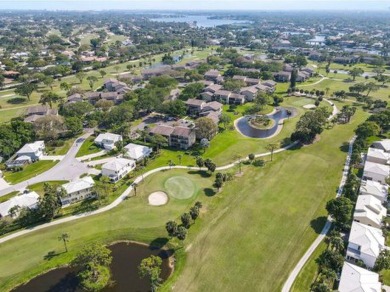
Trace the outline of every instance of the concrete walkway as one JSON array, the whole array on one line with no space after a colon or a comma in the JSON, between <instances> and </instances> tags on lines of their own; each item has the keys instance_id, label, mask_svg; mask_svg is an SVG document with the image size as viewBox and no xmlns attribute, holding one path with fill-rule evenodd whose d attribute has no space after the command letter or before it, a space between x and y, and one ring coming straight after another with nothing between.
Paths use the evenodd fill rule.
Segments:
<instances>
[{"instance_id":1,"label":"concrete walkway","mask_svg":"<svg viewBox=\"0 0 390 292\"><path fill-rule=\"evenodd\" d=\"M107 163L108 162L110 162L116 158L114 157L109 157L107 158L106 158L98 160L91 161L89 162L84 162L89 166L93 166L91 167Z\"/></svg>"},{"instance_id":2,"label":"concrete walkway","mask_svg":"<svg viewBox=\"0 0 390 292\"><path fill-rule=\"evenodd\" d=\"M106 150L105 150L104 150L100 151L100 152L87 155L80 157L75 158L79 161L84 161L98 157L102 156L108 153L107 152Z\"/></svg>"},{"instance_id":3,"label":"concrete walkway","mask_svg":"<svg viewBox=\"0 0 390 292\"><path fill-rule=\"evenodd\" d=\"M319 235L299 261L293 270L290 274L282 289L282 292L289 292L300 271L321 242L322 242L329 231L332 223L332 220L330 216L328 216L327 221L320 234ZM353 137L349 142L349 148L347 157L344 166L342 176L339 187L337 192L336 197L340 197L342 193L344 186L346 182L350 166L350 161L354 142L357 137Z\"/></svg>"}]
</instances>

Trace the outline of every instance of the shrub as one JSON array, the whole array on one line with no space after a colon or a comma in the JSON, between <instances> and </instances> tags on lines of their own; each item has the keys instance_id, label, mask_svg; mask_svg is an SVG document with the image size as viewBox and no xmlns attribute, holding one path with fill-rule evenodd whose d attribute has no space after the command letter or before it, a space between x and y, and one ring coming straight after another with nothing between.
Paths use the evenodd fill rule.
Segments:
<instances>
[{"instance_id":1,"label":"shrub","mask_svg":"<svg viewBox=\"0 0 390 292\"><path fill-rule=\"evenodd\" d=\"M260 159L261 160L255 160L253 163L254 166L259 167L263 167L265 165L265 161Z\"/></svg>"}]
</instances>

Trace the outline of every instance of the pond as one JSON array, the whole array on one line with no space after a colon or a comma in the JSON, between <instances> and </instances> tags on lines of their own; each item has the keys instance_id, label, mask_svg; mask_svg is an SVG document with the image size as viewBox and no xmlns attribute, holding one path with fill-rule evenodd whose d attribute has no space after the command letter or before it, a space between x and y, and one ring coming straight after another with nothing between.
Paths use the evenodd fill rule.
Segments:
<instances>
[{"instance_id":1,"label":"pond","mask_svg":"<svg viewBox=\"0 0 390 292\"><path fill-rule=\"evenodd\" d=\"M152 249L145 245L127 242L120 242L108 247L112 252L113 260L110 267L111 269L113 285L102 290L104 292L113 292L150 291L149 282L145 279L140 279L138 272L138 267L143 259L152 255L159 255L163 260L161 277L164 281L168 278L172 271L168 261L173 252L160 249ZM77 271L75 268L65 267L50 271L33 279L25 285L17 287L13 292L66 292L84 292L84 290L78 287L78 280L76 276Z\"/></svg>"},{"instance_id":2,"label":"pond","mask_svg":"<svg viewBox=\"0 0 390 292\"><path fill-rule=\"evenodd\" d=\"M281 130L282 125L283 124L279 125L284 119L294 117L297 113L296 109L292 108L286 108L280 107L275 110L275 112L266 116L275 121L274 126L268 129L259 129L254 127L250 125L249 121L253 116L246 116L241 118L236 121L235 126L238 131L243 135L252 138L268 138L276 134Z\"/></svg>"}]
</instances>

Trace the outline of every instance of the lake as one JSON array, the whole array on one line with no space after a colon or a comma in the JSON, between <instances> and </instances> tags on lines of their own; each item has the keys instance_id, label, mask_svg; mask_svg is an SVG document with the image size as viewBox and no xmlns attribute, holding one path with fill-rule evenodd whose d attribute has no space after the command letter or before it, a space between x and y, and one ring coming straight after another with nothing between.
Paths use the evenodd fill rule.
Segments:
<instances>
[{"instance_id":1,"label":"lake","mask_svg":"<svg viewBox=\"0 0 390 292\"><path fill-rule=\"evenodd\" d=\"M181 22L188 23L192 24L196 22L196 26L198 27L202 27L206 28L210 27L214 27L222 25L235 24L249 23L251 22L242 20L224 19L209 19L210 16L204 15L184 15L186 16L174 17L167 17L153 18L149 19L152 21L163 22Z\"/></svg>"},{"instance_id":2,"label":"lake","mask_svg":"<svg viewBox=\"0 0 390 292\"><path fill-rule=\"evenodd\" d=\"M169 259L173 252L159 249L152 249L145 245L129 242L122 242L108 246L112 253L113 260L110 266L112 275L111 279L115 284L102 290L102 292L130 292L134 291L141 292L150 290L149 282L145 279L140 279L138 272L138 267L143 259L152 255L159 255L163 260L161 277L164 281L170 276L172 269L169 264ZM84 290L78 287L77 269L69 267L65 267L52 270L33 279L24 285L11 291L15 292L84 292Z\"/></svg>"}]
</instances>

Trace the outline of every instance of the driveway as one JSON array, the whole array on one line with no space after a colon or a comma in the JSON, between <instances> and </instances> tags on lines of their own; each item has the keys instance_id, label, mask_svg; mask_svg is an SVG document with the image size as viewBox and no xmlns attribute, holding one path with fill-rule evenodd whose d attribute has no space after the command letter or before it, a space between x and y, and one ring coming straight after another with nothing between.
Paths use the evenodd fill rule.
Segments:
<instances>
[{"instance_id":1,"label":"driveway","mask_svg":"<svg viewBox=\"0 0 390 292\"><path fill-rule=\"evenodd\" d=\"M42 182L64 180L68 181L73 180L79 177L83 174L88 173L88 167L84 164L78 161L75 157L84 141L92 134L92 132L88 132L76 140L68 152L59 163L52 168L45 172L30 179L14 185L12 185L3 189L0 189L0 196L3 196L9 193L14 191L18 191L24 189L30 185Z\"/></svg>"}]
</instances>

